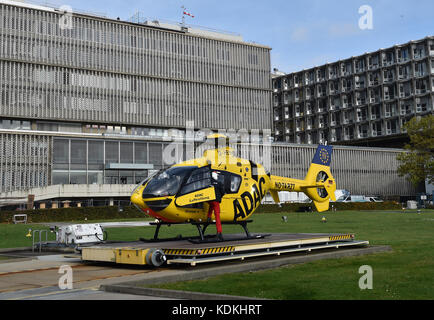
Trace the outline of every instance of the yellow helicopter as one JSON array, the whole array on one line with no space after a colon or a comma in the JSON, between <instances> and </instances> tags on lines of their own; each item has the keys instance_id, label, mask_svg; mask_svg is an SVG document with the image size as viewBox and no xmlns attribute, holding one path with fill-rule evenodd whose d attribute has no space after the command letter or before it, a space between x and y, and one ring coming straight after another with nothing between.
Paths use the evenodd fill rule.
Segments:
<instances>
[{"instance_id":1,"label":"yellow helicopter","mask_svg":"<svg viewBox=\"0 0 434 320\"><path fill-rule=\"evenodd\" d=\"M166 225L188 223L196 226L199 232L201 242L206 240L204 235L206 228L216 220L216 224L219 240L223 240L221 233L221 224L237 224L243 227L248 238L257 237L250 234L247 228L248 220L259 206L269 191L275 202L279 203L278 191L303 192L312 200L318 212L328 211L330 199L336 201L335 195L336 183L330 171L331 156L333 151L332 146L320 145L317 150L312 163L304 180L275 176L268 173L262 165L235 156L234 151L229 145L229 140L226 136L215 134L208 137L208 141L213 141L214 147L204 152L203 157L179 163L165 170L161 170L147 179L136 188L131 197L131 202L144 212L157 219L157 229L154 236L154 240L158 240L158 233L161 225ZM210 206L214 205L217 200L220 213L215 212L211 217Z\"/></svg>"}]
</instances>

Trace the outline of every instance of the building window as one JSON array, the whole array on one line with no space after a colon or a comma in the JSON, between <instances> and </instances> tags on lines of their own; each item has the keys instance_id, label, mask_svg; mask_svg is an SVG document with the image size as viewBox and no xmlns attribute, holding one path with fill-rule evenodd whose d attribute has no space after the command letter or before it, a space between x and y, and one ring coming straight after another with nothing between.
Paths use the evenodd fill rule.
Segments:
<instances>
[{"instance_id":1,"label":"building window","mask_svg":"<svg viewBox=\"0 0 434 320\"><path fill-rule=\"evenodd\" d=\"M120 171L120 184L134 184L134 172L132 171Z\"/></svg>"},{"instance_id":2,"label":"building window","mask_svg":"<svg viewBox=\"0 0 434 320\"><path fill-rule=\"evenodd\" d=\"M104 142L102 141L89 141L89 151L88 160L89 164L103 164L104 162Z\"/></svg>"},{"instance_id":3,"label":"building window","mask_svg":"<svg viewBox=\"0 0 434 320\"><path fill-rule=\"evenodd\" d=\"M148 162L147 159L147 144L143 143L135 143L135 163L138 164L145 164Z\"/></svg>"},{"instance_id":4,"label":"building window","mask_svg":"<svg viewBox=\"0 0 434 320\"><path fill-rule=\"evenodd\" d=\"M53 160L54 164L68 164L69 162L69 140L59 139L55 139L54 141L53 154Z\"/></svg>"},{"instance_id":5,"label":"building window","mask_svg":"<svg viewBox=\"0 0 434 320\"><path fill-rule=\"evenodd\" d=\"M128 142L121 142L120 145L120 163L133 163L133 143Z\"/></svg>"},{"instance_id":6,"label":"building window","mask_svg":"<svg viewBox=\"0 0 434 320\"><path fill-rule=\"evenodd\" d=\"M70 176L70 184L87 184L87 176L86 172L79 172L71 171Z\"/></svg>"},{"instance_id":7,"label":"building window","mask_svg":"<svg viewBox=\"0 0 434 320\"><path fill-rule=\"evenodd\" d=\"M105 173L105 184L119 184L119 171L115 170L107 170Z\"/></svg>"},{"instance_id":8,"label":"building window","mask_svg":"<svg viewBox=\"0 0 434 320\"><path fill-rule=\"evenodd\" d=\"M59 130L59 125L56 123L52 123L48 122L46 123L38 122L37 125L37 130L40 131L51 131L58 132Z\"/></svg>"},{"instance_id":9,"label":"building window","mask_svg":"<svg viewBox=\"0 0 434 320\"><path fill-rule=\"evenodd\" d=\"M161 169L163 164L162 161L162 148L161 144L154 144L150 143L149 146L149 160L151 164L154 164L156 170L157 169Z\"/></svg>"},{"instance_id":10,"label":"building window","mask_svg":"<svg viewBox=\"0 0 434 320\"><path fill-rule=\"evenodd\" d=\"M107 141L105 147L106 148L105 153L106 163L119 163L119 143L117 142L111 142Z\"/></svg>"},{"instance_id":11,"label":"building window","mask_svg":"<svg viewBox=\"0 0 434 320\"><path fill-rule=\"evenodd\" d=\"M88 175L88 184L103 184L103 173L102 171L100 172L89 172Z\"/></svg>"},{"instance_id":12,"label":"building window","mask_svg":"<svg viewBox=\"0 0 434 320\"><path fill-rule=\"evenodd\" d=\"M78 140L71 140L71 163L74 164L86 164L87 162L87 145L86 141Z\"/></svg>"},{"instance_id":13,"label":"building window","mask_svg":"<svg viewBox=\"0 0 434 320\"><path fill-rule=\"evenodd\" d=\"M52 176L52 184L54 185L58 185L69 184L69 173L67 172L59 172L53 171Z\"/></svg>"}]
</instances>

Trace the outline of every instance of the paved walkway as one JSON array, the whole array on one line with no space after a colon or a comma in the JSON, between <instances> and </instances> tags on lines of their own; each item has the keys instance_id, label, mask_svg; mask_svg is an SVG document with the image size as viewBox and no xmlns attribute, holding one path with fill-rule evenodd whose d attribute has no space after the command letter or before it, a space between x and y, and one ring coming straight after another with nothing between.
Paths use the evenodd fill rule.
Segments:
<instances>
[{"instance_id":1,"label":"paved walkway","mask_svg":"<svg viewBox=\"0 0 434 320\"><path fill-rule=\"evenodd\" d=\"M140 300L165 299L156 297L111 293L98 290L102 284L114 284L127 281L139 281L147 274L162 271L146 267L137 267L123 266L108 264L91 264L83 263L78 256L70 255L46 255L32 258L12 260L5 260L0 263L0 300L10 299L13 300L31 300L35 299L52 300ZM65 274L59 272L59 268L66 265L71 266L73 273L73 290L62 290L58 287L60 278Z\"/></svg>"}]
</instances>

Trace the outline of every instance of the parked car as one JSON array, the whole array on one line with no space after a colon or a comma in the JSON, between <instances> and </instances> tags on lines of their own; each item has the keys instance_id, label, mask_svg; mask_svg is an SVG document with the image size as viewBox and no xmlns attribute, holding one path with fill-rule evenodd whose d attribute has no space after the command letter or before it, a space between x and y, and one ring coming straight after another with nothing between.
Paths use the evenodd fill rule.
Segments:
<instances>
[{"instance_id":1,"label":"parked car","mask_svg":"<svg viewBox=\"0 0 434 320\"><path fill-rule=\"evenodd\" d=\"M384 202L379 197L373 196L354 195L345 195L336 200L338 201L336 202Z\"/></svg>"},{"instance_id":2,"label":"parked car","mask_svg":"<svg viewBox=\"0 0 434 320\"><path fill-rule=\"evenodd\" d=\"M370 200L368 201L373 202L384 202L382 199L376 196L372 196L367 198Z\"/></svg>"},{"instance_id":3,"label":"parked car","mask_svg":"<svg viewBox=\"0 0 434 320\"><path fill-rule=\"evenodd\" d=\"M344 197L337 201L340 202L369 202L369 201L365 196L357 195L351 195Z\"/></svg>"}]
</instances>

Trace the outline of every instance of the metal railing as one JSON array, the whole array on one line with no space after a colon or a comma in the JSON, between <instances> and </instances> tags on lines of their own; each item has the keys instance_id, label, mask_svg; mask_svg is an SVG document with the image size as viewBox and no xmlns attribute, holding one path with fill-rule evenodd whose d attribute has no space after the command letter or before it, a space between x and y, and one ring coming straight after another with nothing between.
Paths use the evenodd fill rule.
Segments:
<instances>
[{"instance_id":1,"label":"metal railing","mask_svg":"<svg viewBox=\"0 0 434 320\"><path fill-rule=\"evenodd\" d=\"M39 243L38 241L39 247L39 252L42 252L42 234L45 233L45 243L49 242L48 241L48 230L35 230L33 231L32 246L32 252L36 251L35 250L35 235L38 234L39 234Z\"/></svg>"}]
</instances>

